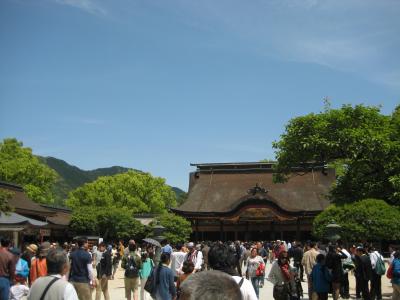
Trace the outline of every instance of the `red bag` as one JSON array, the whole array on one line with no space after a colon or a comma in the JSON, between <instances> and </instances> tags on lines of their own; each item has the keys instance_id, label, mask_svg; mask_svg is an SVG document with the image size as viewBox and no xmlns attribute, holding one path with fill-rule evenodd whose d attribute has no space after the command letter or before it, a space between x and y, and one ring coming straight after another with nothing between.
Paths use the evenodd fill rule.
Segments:
<instances>
[{"instance_id":1,"label":"red bag","mask_svg":"<svg viewBox=\"0 0 400 300\"><path fill-rule=\"evenodd\" d=\"M387 271L386 275L388 279L392 279L393 277L393 266L391 263Z\"/></svg>"},{"instance_id":2,"label":"red bag","mask_svg":"<svg viewBox=\"0 0 400 300\"><path fill-rule=\"evenodd\" d=\"M265 272L265 265L264 263L260 263L257 269L256 270L256 276L263 276Z\"/></svg>"}]
</instances>

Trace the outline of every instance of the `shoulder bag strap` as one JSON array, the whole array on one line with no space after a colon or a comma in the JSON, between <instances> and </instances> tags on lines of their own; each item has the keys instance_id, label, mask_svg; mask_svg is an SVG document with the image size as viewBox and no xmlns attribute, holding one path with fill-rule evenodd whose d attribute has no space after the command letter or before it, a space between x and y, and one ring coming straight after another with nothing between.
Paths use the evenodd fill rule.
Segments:
<instances>
[{"instance_id":1,"label":"shoulder bag strap","mask_svg":"<svg viewBox=\"0 0 400 300\"><path fill-rule=\"evenodd\" d=\"M45 297L47 293L50 288L56 281L60 279L61 278L55 277L49 282L49 283L46 287L42 294L40 298L40 300L44 300Z\"/></svg>"},{"instance_id":2,"label":"shoulder bag strap","mask_svg":"<svg viewBox=\"0 0 400 300\"><path fill-rule=\"evenodd\" d=\"M241 288L244 281L244 280L243 276L239 283L239 288Z\"/></svg>"}]
</instances>

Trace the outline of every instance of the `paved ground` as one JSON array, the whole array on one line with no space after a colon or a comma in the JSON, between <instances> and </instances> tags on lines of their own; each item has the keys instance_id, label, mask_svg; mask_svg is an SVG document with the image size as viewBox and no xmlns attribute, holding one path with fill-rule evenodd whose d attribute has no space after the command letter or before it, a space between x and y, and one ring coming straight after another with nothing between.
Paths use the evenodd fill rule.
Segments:
<instances>
[{"instance_id":1,"label":"paved ground","mask_svg":"<svg viewBox=\"0 0 400 300\"><path fill-rule=\"evenodd\" d=\"M117 272L114 280L109 280L109 287L111 300L124 300L125 298L124 290L123 271L120 267ZM392 288L390 283L386 276L382 276L382 281L383 299L391 299L391 294ZM264 287L260 291L260 299L264 299L273 300L272 295L272 284L266 280ZM355 285L354 276L350 275L349 277L350 283L350 290L351 298L355 299ZM304 300L308 300L307 287L307 282L302 283L304 295ZM267 275L271 266L268 262L266 269ZM93 300L94 300L94 293L93 295Z\"/></svg>"}]
</instances>

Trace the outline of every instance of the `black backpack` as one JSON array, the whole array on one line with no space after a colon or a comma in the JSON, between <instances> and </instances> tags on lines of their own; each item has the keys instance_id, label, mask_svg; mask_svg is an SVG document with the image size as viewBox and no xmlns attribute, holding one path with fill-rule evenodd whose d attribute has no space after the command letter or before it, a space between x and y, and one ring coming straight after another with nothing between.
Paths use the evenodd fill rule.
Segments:
<instances>
[{"instance_id":1,"label":"black backpack","mask_svg":"<svg viewBox=\"0 0 400 300\"><path fill-rule=\"evenodd\" d=\"M128 256L125 268L125 277L128 278L134 278L139 276L139 270L137 267L134 256Z\"/></svg>"}]
</instances>

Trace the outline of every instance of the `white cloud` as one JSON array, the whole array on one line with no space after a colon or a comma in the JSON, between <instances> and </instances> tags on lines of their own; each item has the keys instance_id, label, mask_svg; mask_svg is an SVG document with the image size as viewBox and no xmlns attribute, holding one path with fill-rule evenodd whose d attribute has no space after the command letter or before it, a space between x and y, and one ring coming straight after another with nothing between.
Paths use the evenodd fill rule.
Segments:
<instances>
[{"instance_id":1,"label":"white cloud","mask_svg":"<svg viewBox=\"0 0 400 300\"><path fill-rule=\"evenodd\" d=\"M98 15L107 15L107 10L94 1L92 0L55 0L58 4L71 6L82 10L88 13Z\"/></svg>"}]
</instances>

